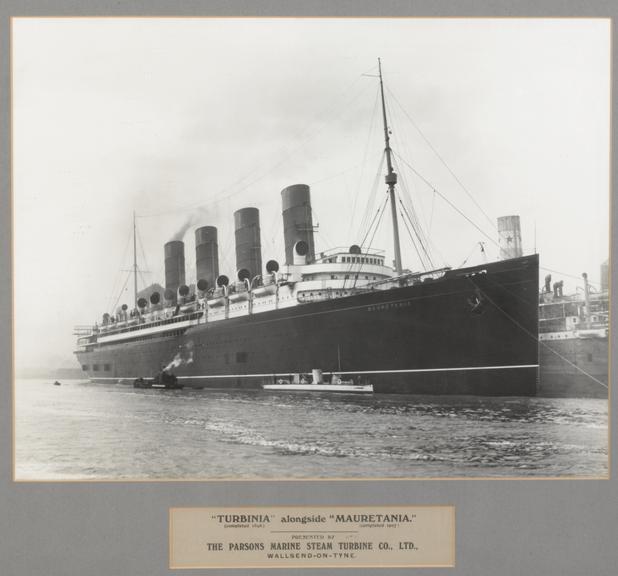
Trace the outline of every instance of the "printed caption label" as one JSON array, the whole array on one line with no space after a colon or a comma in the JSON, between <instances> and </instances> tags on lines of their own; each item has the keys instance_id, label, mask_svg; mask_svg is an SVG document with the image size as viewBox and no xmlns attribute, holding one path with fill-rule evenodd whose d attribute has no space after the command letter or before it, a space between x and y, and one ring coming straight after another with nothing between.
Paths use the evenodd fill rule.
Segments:
<instances>
[{"instance_id":1,"label":"printed caption label","mask_svg":"<svg viewBox=\"0 0 618 576\"><path fill-rule=\"evenodd\" d=\"M393 506L275 507L218 508L170 508L170 569L197 568L385 567L453 567L455 562L455 510L453 506Z\"/></svg>"}]
</instances>

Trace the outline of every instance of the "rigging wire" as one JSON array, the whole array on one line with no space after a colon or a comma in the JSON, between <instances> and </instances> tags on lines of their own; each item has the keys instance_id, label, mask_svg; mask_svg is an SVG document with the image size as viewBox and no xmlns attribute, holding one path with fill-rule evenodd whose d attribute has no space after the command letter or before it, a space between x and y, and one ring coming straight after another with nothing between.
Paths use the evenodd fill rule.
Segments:
<instances>
[{"instance_id":1,"label":"rigging wire","mask_svg":"<svg viewBox=\"0 0 618 576\"><path fill-rule=\"evenodd\" d=\"M365 244L367 237L371 231L373 225L380 214L380 212L384 213L384 209L388 201L388 197L387 196L382 204L375 213L371 223L360 244L361 249ZM377 231L378 226L376 226ZM381 215L380 218L381 221ZM374 234L375 237L375 231ZM379 226L379 221L378 224Z\"/></svg>"},{"instance_id":2,"label":"rigging wire","mask_svg":"<svg viewBox=\"0 0 618 576\"><path fill-rule=\"evenodd\" d=\"M122 277L122 269L119 269L116 275L112 288L110 295L108 297L108 306L113 300L113 299L117 293L116 289L119 284ZM124 264L131 241L132 235L133 234L129 234L128 236L126 245L123 254L121 261ZM124 286L121 291L124 290ZM114 306L112 310L116 307Z\"/></svg>"},{"instance_id":3,"label":"rigging wire","mask_svg":"<svg viewBox=\"0 0 618 576\"><path fill-rule=\"evenodd\" d=\"M236 267L236 255L235 232L228 229L227 233L223 235L222 240L221 247L219 251L220 265L220 270L228 270L232 272L230 279L230 282L237 280L236 275L237 270ZM229 209L227 212L231 212Z\"/></svg>"},{"instance_id":4,"label":"rigging wire","mask_svg":"<svg viewBox=\"0 0 618 576\"><path fill-rule=\"evenodd\" d=\"M415 204L412 197L411 191L411 187L409 187L405 173L399 168L396 158L393 158L393 166L399 177L399 182L398 191L402 192L402 200L405 200L406 204L409 208L409 212L413 215L415 221L419 221L417 217L418 212L416 209ZM421 212L422 215L422 209Z\"/></svg>"},{"instance_id":5,"label":"rigging wire","mask_svg":"<svg viewBox=\"0 0 618 576\"><path fill-rule=\"evenodd\" d=\"M141 269L138 269L139 274L142 281L143 287L143 289L142 290L148 287L143 273ZM139 290L138 291L139 293Z\"/></svg>"},{"instance_id":6,"label":"rigging wire","mask_svg":"<svg viewBox=\"0 0 618 576\"><path fill-rule=\"evenodd\" d=\"M447 198L429 181L423 176L413 167L404 159L397 154L393 153L407 166L441 198L471 224L482 234L497 246L499 246L498 242L494 238L490 236L484 231L473 221L467 216L455 205Z\"/></svg>"},{"instance_id":7,"label":"rigging wire","mask_svg":"<svg viewBox=\"0 0 618 576\"><path fill-rule=\"evenodd\" d=\"M348 237L351 237L351 230L354 219L357 202L360 193L361 185L363 181L364 171L368 153L369 145L374 133L375 121L377 116L377 112L379 96L379 89L376 85L376 92L367 139L365 146L358 183L356 187L356 192L354 195L353 205L351 214L350 223L348 229Z\"/></svg>"},{"instance_id":8,"label":"rigging wire","mask_svg":"<svg viewBox=\"0 0 618 576\"><path fill-rule=\"evenodd\" d=\"M359 245L361 252L368 237L373 228L373 234L370 242L366 250L369 250L380 223L388 200L387 196L381 206L379 206L373 217L368 229ZM345 272L343 288L345 288L347 278L345 276L349 275L353 268L355 263L351 260L348 267ZM359 269L359 274L362 267L362 261ZM356 278L353 285L355 285Z\"/></svg>"},{"instance_id":9,"label":"rigging wire","mask_svg":"<svg viewBox=\"0 0 618 576\"><path fill-rule=\"evenodd\" d=\"M559 271L545 267L541 266L539 266L539 268L545 271L554 273L574 279L581 281L583 281L582 277ZM589 283L594 284L600 285L602 283L592 280L589 279Z\"/></svg>"},{"instance_id":10,"label":"rigging wire","mask_svg":"<svg viewBox=\"0 0 618 576\"><path fill-rule=\"evenodd\" d=\"M401 207L400 212L402 219L408 230L412 241L421 261L422 266L424 267L426 271L435 267L429 251L422 236L422 231L418 230L407 211L406 207L402 201L400 195L398 194L398 199ZM417 239L416 242L408 226L408 221L413 229ZM420 255L417 243L417 241L424 255L424 258Z\"/></svg>"},{"instance_id":11,"label":"rigging wire","mask_svg":"<svg viewBox=\"0 0 618 576\"><path fill-rule=\"evenodd\" d=\"M470 252L463 261L458 267L458 268L462 268L467 262L477 249L478 245L483 243L475 242L474 241L474 246Z\"/></svg>"},{"instance_id":12,"label":"rigging wire","mask_svg":"<svg viewBox=\"0 0 618 576\"><path fill-rule=\"evenodd\" d=\"M258 182L267 176L286 162L296 153L306 146L307 143L316 136L330 123L336 119L334 117L331 121L324 121L320 127L312 134L309 135L303 140L284 155L277 163L254 179L237 190L229 194L229 196L235 195L245 190ZM367 89L363 89L359 94L350 101L343 111L339 114L339 118L349 111L352 105ZM222 193L226 191L225 189Z\"/></svg>"},{"instance_id":13,"label":"rigging wire","mask_svg":"<svg viewBox=\"0 0 618 576\"><path fill-rule=\"evenodd\" d=\"M115 302L111 310L113 316L113 312L116 308L121 297L122 297L123 293L125 290L129 280L131 276L131 273L129 272L126 277L124 284L121 289Z\"/></svg>"},{"instance_id":14,"label":"rigging wire","mask_svg":"<svg viewBox=\"0 0 618 576\"><path fill-rule=\"evenodd\" d=\"M426 228L424 229L428 231L425 235L426 237L429 233L429 229L421 201L419 196L419 203L421 207L421 210L417 210L413 198L412 187L408 185L407 179L405 173L395 166L399 172L400 178L400 187L404 193L404 199L411 214L416 216L419 212ZM400 131L395 131L393 136L398 148L402 150L405 157L411 158L413 157L408 150L407 143L400 136ZM390 117L392 113L394 117L394 108L393 111L389 111L390 126L396 126L394 119Z\"/></svg>"},{"instance_id":15,"label":"rigging wire","mask_svg":"<svg viewBox=\"0 0 618 576\"><path fill-rule=\"evenodd\" d=\"M388 202L388 196L387 196L379 212L379 216L376 223L375 227L373 229L373 233L369 242L369 243L365 249L367 253L371 248L372 244L378 229L379 229L382 218L386 210L385 209ZM361 257L360 261L360 265L357 272L354 276L352 287L354 288L364 265ZM347 273L351 272L354 265L354 263L351 263ZM363 244L361 244L361 251L362 253ZM344 277L344 289L346 280Z\"/></svg>"},{"instance_id":16,"label":"rigging wire","mask_svg":"<svg viewBox=\"0 0 618 576\"><path fill-rule=\"evenodd\" d=\"M278 239L280 230L283 226L281 216L275 212L272 217L271 224L265 229L269 231L266 235L266 238L268 238L268 242L269 248L275 254L279 253L278 252L277 248L281 246L280 242L277 241L277 237Z\"/></svg>"},{"instance_id":17,"label":"rigging wire","mask_svg":"<svg viewBox=\"0 0 618 576\"><path fill-rule=\"evenodd\" d=\"M318 184L329 181L342 176L345 176L345 174L354 170L360 166L358 163L357 165L353 165L346 169L330 175L320 179L320 180L309 182L308 185L312 187Z\"/></svg>"},{"instance_id":18,"label":"rigging wire","mask_svg":"<svg viewBox=\"0 0 618 576\"><path fill-rule=\"evenodd\" d=\"M420 234L410 216L407 212L407 210L398 193L397 198L400 205L399 212L404 223L408 228L410 234L410 238L417 252L420 250L422 254L419 253L419 257L421 261L421 264L425 270L433 266L427 249ZM413 229L414 234L411 233Z\"/></svg>"},{"instance_id":19,"label":"rigging wire","mask_svg":"<svg viewBox=\"0 0 618 576\"><path fill-rule=\"evenodd\" d=\"M138 269L144 287L145 289L148 285L145 280L144 273L148 273L150 272L145 250L144 247L142 238L138 228L136 228L137 232L137 237L142 256L145 266L144 270L138 267Z\"/></svg>"},{"instance_id":20,"label":"rigging wire","mask_svg":"<svg viewBox=\"0 0 618 576\"><path fill-rule=\"evenodd\" d=\"M416 130L428 146L448 171L457 183L468 196L489 222L492 227L497 231L497 226L494 221L487 214L469 191L457 176L444 159L439 153L412 118L390 89L386 88L389 94L400 108Z\"/></svg>"},{"instance_id":21,"label":"rigging wire","mask_svg":"<svg viewBox=\"0 0 618 576\"><path fill-rule=\"evenodd\" d=\"M233 235L226 235L225 237L221 238L222 242L221 250L219 250L220 266L220 270L225 270L236 271L235 261L233 264L228 257L229 254L231 257L235 257L236 252L235 251L234 240ZM235 272L233 276L234 277L230 278L230 282L236 281L236 277Z\"/></svg>"},{"instance_id":22,"label":"rigging wire","mask_svg":"<svg viewBox=\"0 0 618 576\"><path fill-rule=\"evenodd\" d=\"M430 222L429 226L431 228L433 221L435 198L438 195L494 244L499 247L498 242L487 234L451 202L445 196L439 192L433 184L425 178L398 154L393 150L393 154L403 162L427 185L431 188L433 192ZM493 221L482 209L476 202L464 185L460 181L437 151L431 144L391 91L387 89L395 101L428 145L449 171L453 177L474 202L491 224L493 228L497 230L497 228ZM542 270L555 273L578 280L582 277L540 266ZM402 173L402 184L406 183ZM403 190L407 192L405 186L400 186ZM429 242L433 245L435 250L435 246L429 237ZM591 284L599 284L592 279ZM464 264L470 257L469 255L464 261Z\"/></svg>"},{"instance_id":23,"label":"rigging wire","mask_svg":"<svg viewBox=\"0 0 618 576\"><path fill-rule=\"evenodd\" d=\"M334 244L331 240L326 233L324 227L320 232L322 239L323 237L327 244L327 246L334 246ZM317 224L314 224L314 229L319 227L320 218L319 217L312 204L310 207L313 218L314 215L315 219L314 222L317 222ZM314 241L315 243L315 239L314 237Z\"/></svg>"},{"instance_id":24,"label":"rigging wire","mask_svg":"<svg viewBox=\"0 0 618 576\"><path fill-rule=\"evenodd\" d=\"M385 209L386 205L386 201L385 203L379 217L370 240L366 248L366 252L370 250L372 245L373 245L373 241L378 230L383 216L386 211ZM362 261L361 263L361 267L359 267L359 273L362 268Z\"/></svg>"},{"instance_id":25,"label":"rigging wire","mask_svg":"<svg viewBox=\"0 0 618 576\"><path fill-rule=\"evenodd\" d=\"M373 206L374 208L380 178L384 164L385 158L385 151L383 151L381 157L379 165L374 178L364 214L357 232L358 236L362 234L366 227L370 216L373 212ZM364 240L360 244L362 247Z\"/></svg>"},{"instance_id":26,"label":"rigging wire","mask_svg":"<svg viewBox=\"0 0 618 576\"><path fill-rule=\"evenodd\" d=\"M553 353L578 371L603 387L607 389L608 385L604 383L585 371L555 350L534 334L525 328L523 325L510 315L501 307L483 290L478 285L470 276L468 279L473 286L481 292L481 294L511 321L525 333L538 343Z\"/></svg>"},{"instance_id":27,"label":"rigging wire","mask_svg":"<svg viewBox=\"0 0 618 576\"><path fill-rule=\"evenodd\" d=\"M436 268L432 257L432 253L437 254L443 265L447 265L446 260L431 237L431 224L427 225L427 220L419 198L419 202L421 205L421 210L417 210L410 187L407 180L406 174L398 165L397 159L393 157L393 163L400 177L400 183L399 190L403 193L398 195L416 235L420 242L424 243L423 249L429 260L429 268ZM410 155L406 143L403 139L399 137L399 132L395 131L394 137L398 147L400 147L409 158ZM435 198L435 190L432 196L432 212L431 217L433 221L433 210ZM395 114L395 109L389 110L389 117ZM419 211L424 224L424 228L418 218ZM394 121L391 117L389 125L394 126ZM414 242L414 238L410 239Z\"/></svg>"},{"instance_id":28,"label":"rigging wire","mask_svg":"<svg viewBox=\"0 0 618 576\"><path fill-rule=\"evenodd\" d=\"M401 177L401 184L399 188L404 194L398 194L400 202L406 211L411 224L414 226L415 231L419 238L426 246L424 249L428 256L431 268L435 267L432 255L434 253L438 255L443 265L447 265L446 260L431 238L430 234L425 232L422 225L418 220L417 213L414 206L404 173L399 167L396 157L392 160ZM425 226L428 226L424 217L425 222ZM406 201L408 205L406 207Z\"/></svg>"},{"instance_id":29,"label":"rigging wire","mask_svg":"<svg viewBox=\"0 0 618 576\"><path fill-rule=\"evenodd\" d=\"M428 234L431 235L432 223L433 223L434 209L436 193L434 189L432 194L432 198L431 211L429 225Z\"/></svg>"},{"instance_id":30,"label":"rigging wire","mask_svg":"<svg viewBox=\"0 0 618 576\"><path fill-rule=\"evenodd\" d=\"M403 222L410 238L413 246L422 265L426 272L430 268L426 264L420 252L416 242L415 242L411 231L407 221L404 217L403 213L400 209L400 213Z\"/></svg>"},{"instance_id":31,"label":"rigging wire","mask_svg":"<svg viewBox=\"0 0 618 576\"><path fill-rule=\"evenodd\" d=\"M402 177L402 185L399 187L397 196L401 205L404 209L410 223L413 228L419 243L420 243L427 257L431 267L434 267L429 248L431 241L425 233L419 220L410 194L407 189L405 179ZM409 205L408 207L403 200L407 200ZM403 192L403 198L401 193L401 192ZM398 170L400 168L396 166Z\"/></svg>"},{"instance_id":32,"label":"rigging wire","mask_svg":"<svg viewBox=\"0 0 618 576\"><path fill-rule=\"evenodd\" d=\"M311 132L312 123L299 132L299 142L287 150L284 148L276 155L277 161L267 169L251 180L246 181L261 168L260 163L246 175L227 186L214 195L213 199L207 202L200 202L170 210L161 211L142 215L142 217L154 217L166 214L188 211L200 207L205 207L219 202L222 197L229 198L245 190L260 181L287 161L310 141L318 135L324 128L349 111L353 103L357 101L368 89L370 85L365 85L359 92L341 103L336 102L322 109L316 116L329 115ZM358 76L340 94L348 93L356 83L360 81L362 76ZM341 108L341 111L334 114L337 108Z\"/></svg>"}]
</instances>

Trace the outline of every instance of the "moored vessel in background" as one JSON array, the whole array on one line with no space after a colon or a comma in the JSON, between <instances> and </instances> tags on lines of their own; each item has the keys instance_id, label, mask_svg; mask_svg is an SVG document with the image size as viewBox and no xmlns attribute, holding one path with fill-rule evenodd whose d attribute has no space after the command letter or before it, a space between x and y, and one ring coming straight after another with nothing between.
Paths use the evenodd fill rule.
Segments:
<instances>
[{"instance_id":1,"label":"moored vessel in background","mask_svg":"<svg viewBox=\"0 0 618 576\"><path fill-rule=\"evenodd\" d=\"M552 397L588 397L607 398L609 378L609 293L607 283L607 264L603 264L601 272L601 286L599 291L592 291L586 272L582 275L584 282L584 289L574 294L564 295L562 281L552 283L551 275L546 276L544 286L540 296L539 328L540 364L538 395Z\"/></svg>"}]
</instances>

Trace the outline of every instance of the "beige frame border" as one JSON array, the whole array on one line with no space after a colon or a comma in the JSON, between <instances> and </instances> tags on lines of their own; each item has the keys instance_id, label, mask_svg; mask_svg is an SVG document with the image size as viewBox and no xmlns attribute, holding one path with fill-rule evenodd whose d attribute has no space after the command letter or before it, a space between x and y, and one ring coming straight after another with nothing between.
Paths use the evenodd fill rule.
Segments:
<instances>
[{"instance_id":1,"label":"beige frame border","mask_svg":"<svg viewBox=\"0 0 618 576\"><path fill-rule=\"evenodd\" d=\"M611 480L612 458L611 442L612 420L612 360L611 347L613 327L611 310L613 297L611 280L613 267L612 248L612 194L613 180L612 176L613 82L613 18L594 16L549 16L545 17L507 16L468 16L462 17L442 16L304 16L302 18L316 20L324 19L333 20L522 20L603 20L609 22L609 115L608 134L609 168L608 213L609 227L608 242L609 264L609 310L610 344L608 354L608 411L607 442L608 448L606 476L545 476L535 477L503 476L405 477L376 477L364 478L330 477L270 478L254 477L238 478L232 477L210 478L130 478L41 480L21 479L16 478L16 411L15 388L16 381L15 368L15 301L11 299L12 322L11 326L12 344L11 348L12 452L12 483L34 484L39 483L96 483L191 482L273 482L277 481L292 482L320 482L343 481L349 482L406 481L502 480L520 480L527 481L550 480ZM13 20L43 19L52 20L90 20L97 19L108 20L129 19L152 20L266 20L298 20L298 16L177 16L173 15L143 16L128 15L124 16L61 16L44 14L35 16L11 16L9 24L9 86L10 118L9 125L10 147L9 153L10 177L9 205L11 213L11 229L13 233L15 222L14 199L14 143L13 38ZM10 245L11 263L12 296L15 292L15 238L12 232Z\"/></svg>"}]
</instances>

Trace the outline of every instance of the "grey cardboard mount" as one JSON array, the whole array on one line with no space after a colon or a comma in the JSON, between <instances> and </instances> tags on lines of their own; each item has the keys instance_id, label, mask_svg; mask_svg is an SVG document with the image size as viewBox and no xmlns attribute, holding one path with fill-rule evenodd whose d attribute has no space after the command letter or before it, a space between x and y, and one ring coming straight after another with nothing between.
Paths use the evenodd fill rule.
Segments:
<instances>
[{"instance_id":1,"label":"grey cardboard mount","mask_svg":"<svg viewBox=\"0 0 618 576\"><path fill-rule=\"evenodd\" d=\"M9 29L11 16L145 16L149 15L202 16L387 16L611 17L618 13L618 3L607 1L528 0L519 2L490 0L448 1L291 1L187 1L43 0L4 0L0 5L1 168L0 225L1 270L0 349L0 573L10 576L114 576L151 576L171 574L168 568L168 508L186 506L421 504L450 504L457 507L456 568L446 569L416 569L416 574L462 576L542 574L546 576L612 575L618 563L618 497L615 458L611 460L611 480L495 480L413 481L211 482L13 483L13 451L11 365L12 320L9 67L10 47ZM302 575L334 573L410 574L411 569L342 569L338 570L302 569L290 571ZM207 572L232 575L291 572L287 570L233 570ZM616 415L616 394L609 412ZM610 234L613 249L617 239L615 230ZM616 285L616 270L612 270L612 285ZM612 298L612 318L616 318L615 303ZM615 144L616 122L611 137ZM616 204L610 204L615 217Z\"/></svg>"}]
</instances>

